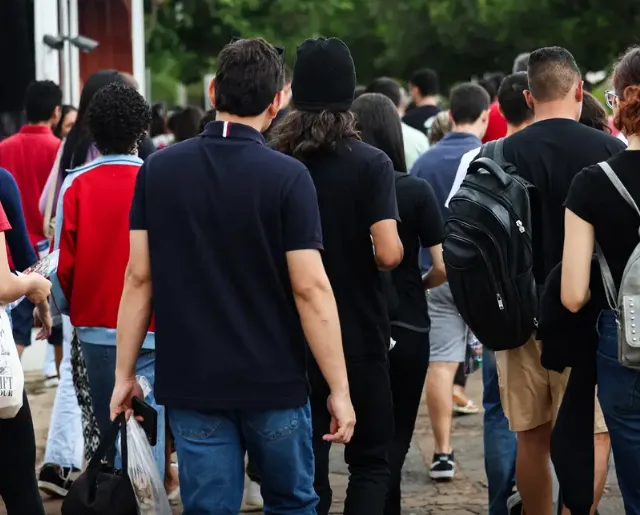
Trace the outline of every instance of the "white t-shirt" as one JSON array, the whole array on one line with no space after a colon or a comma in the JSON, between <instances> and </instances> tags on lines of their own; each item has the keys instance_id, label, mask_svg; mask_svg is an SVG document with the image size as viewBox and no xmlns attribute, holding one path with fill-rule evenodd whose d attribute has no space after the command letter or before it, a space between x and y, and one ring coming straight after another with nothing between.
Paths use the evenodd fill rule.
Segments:
<instances>
[{"instance_id":1,"label":"white t-shirt","mask_svg":"<svg viewBox=\"0 0 640 515\"><path fill-rule=\"evenodd\" d=\"M481 147L478 147L467 152L462 156L456 175L453 182L451 190L445 202L445 207L448 207L450 201L453 196L457 192L466 176L469 166L478 154Z\"/></svg>"}]
</instances>

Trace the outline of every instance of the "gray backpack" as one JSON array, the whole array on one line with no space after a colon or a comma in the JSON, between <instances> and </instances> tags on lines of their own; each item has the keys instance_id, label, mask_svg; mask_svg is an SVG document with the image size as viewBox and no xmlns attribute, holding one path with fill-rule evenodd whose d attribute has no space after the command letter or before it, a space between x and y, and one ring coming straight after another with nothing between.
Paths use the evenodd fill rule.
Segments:
<instances>
[{"instance_id":1,"label":"gray backpack","mask_svg":"<svg viewBox=\"0 0 640 515\"><path fill-rule=\"evenodd\" d=\"M627 368L640 369L640 309L640 257L640 243L636 246L625 267L619 290L616 294L616 287L610 269L600 248L596 242L596 255L600 266L605 292L609 306L617 313L618 333L618 357L620 364ZM627 203L640 215L640 210L628 191L607 162L598 163L613 185ZM639 234L640 232L640 219L639 221Z\"/></svg>"}]
</instances>

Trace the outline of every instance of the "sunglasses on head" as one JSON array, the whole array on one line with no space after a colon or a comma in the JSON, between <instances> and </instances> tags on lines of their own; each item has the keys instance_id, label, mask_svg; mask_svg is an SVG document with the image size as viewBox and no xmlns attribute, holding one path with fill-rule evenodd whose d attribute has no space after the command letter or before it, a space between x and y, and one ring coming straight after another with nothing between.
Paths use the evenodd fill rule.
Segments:
<instances>
[{"instance_id":1,"label":"sunglasses on head","mask_svg":"<svg viewBox=\"0 0 640 515\"><path fill-rule=\"evenodd\" d=\"M286 50L284 46L272 45L275 49L283 62L285 61L285 54ZM242 40L246 38L236 37L232 37L232 38L229 44L235 43L236 42Z\"/></svg>"}]
</instances>

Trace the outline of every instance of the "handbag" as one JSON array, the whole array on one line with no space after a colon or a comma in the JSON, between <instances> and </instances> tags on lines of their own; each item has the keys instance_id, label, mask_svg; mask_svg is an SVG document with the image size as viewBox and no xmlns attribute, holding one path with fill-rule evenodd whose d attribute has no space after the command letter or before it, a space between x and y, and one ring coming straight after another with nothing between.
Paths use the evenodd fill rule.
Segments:
<instances>
[{"instance_id":1,"label":"handbag","mask_svg":"<svg viewBox=\"0 0 640 515\"><path fill-rule=\"evenodd\" d=\"M24 375L20 359L16 348L8 315L6 311L6 306L0 306L0 419L7 419L14 418L23 406Z\"/></svg>"},{"instance_id":2,"label":"handbag","mask_svg":"<svg viewBox=\"0 0 640 515\"><path fill-rule=\"evenodd\" d=\"M53 210L53 206L59 179L59 172L61 159L64 147L64 143L62 143L59 149L53 166L50 175L49 188L47 192L46 202L43 217L43 233L47 239L53 239L55 232L55 216L52 216Z\"/></svg>"},{"instance_id":3,"label":"handbag","mask_svg":"<svg viewBox=\"0 0 640 515\"><path fill-rule=\"evenodd\" d=\"M61 515L137 515L137 502L128 473L128 454L125 415L122 413L117 416L112 425L103 437L101 442L85 471L75 480L63 502L61 511ZM103 462L103 458L112 453L119 433L121 437L122 463L122 470L117 470L112 465Z\"/></svg>"}]
</instances>

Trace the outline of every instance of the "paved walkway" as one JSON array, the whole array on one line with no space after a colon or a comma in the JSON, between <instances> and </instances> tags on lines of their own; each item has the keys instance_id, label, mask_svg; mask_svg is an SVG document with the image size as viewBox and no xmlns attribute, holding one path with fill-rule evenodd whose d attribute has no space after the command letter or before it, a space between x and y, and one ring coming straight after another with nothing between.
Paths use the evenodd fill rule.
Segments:
<instances>
[{"instance_id":1,"label":"paved walkway","mask_svg":"<svg viewBox=\"0 0 640 515\"><path fill-rule=\"evenodd\" d=\"M449 483L434 483L430 481L427 471L433 450L431 432L426 410L422 409L420 414L412 446L407 459L404 474L404 515L458 515L487 514L486 501L487 497L482 445L482 415L455 418L453 443L458 463L458 472L455 480ZM33 412L38 451L38 460L42 459L51 409L55 392L32 383L29 387L31 407ZM334 489L334 502L331 514L341 513L347 479L347 472L342 460L342 449L337 445L332 452L332 482ZM600 508L600 515L621 515L624 511L615 480L615 472L610 473L610 486ZM479 373L469 379L468 394L478 404L481 397L481 382ZM60 515L60 502L45 500L48 515ZM0 501L0 515L6 514ZM176 507L176 514L181 513L180 507Z\"/></svg>"}]
</instances>

